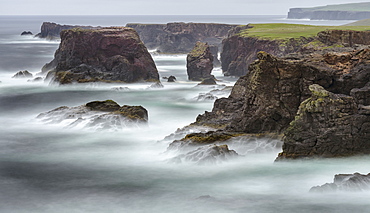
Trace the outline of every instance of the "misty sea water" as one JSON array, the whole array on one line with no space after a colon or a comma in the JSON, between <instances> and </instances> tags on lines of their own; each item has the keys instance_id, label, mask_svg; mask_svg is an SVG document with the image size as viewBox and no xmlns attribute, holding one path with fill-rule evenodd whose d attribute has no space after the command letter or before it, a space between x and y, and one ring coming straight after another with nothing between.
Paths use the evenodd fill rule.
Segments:
<instances>
[{"instance_id":1,"label":"misty sea water","mask_svg":"<svg viewBox=\"0 0 370 213\"><path fill-rule=\"evenodd\" d=\"M186 71L186 55L152 55L161 77L173 75L177 77L177 83L168 83L162 79L163 88L149 89L150 84L111 84L97 83L61 86L44 82L28 82L29 79L16 79L11 77L20 70L28 70L37 76L44 64L51 61L60 42L40 39L29 36L20 36L22 31L31 31L35 34L39 32L42 22L55 22L61 24L103 26L123 26L127 23L197 22L238 24L278 22L323 25L342 25L351 21L326 21L288 20L283 16L0 16L0 208L0 212L8 213L121 212L139 213L154 212L193 212L236 213L305 212L369 212L370 192L308 193L311 187L333 181L334 174L342 173L369 173L369 156L273 163L281 148L268 145L265 139L244 143L239 141L229 146L242 156L217 164L199 164L188 162L177 164L168 161L176 154L167 151L167 147L174 139L163 139L177 130L195 121L197 115L212 110L213 100L197 100L198 95L224 86L197 86L198 82L188 81ZM141 105L149 111L149 121L147 126L97 131L77 126L70 128L62 123L45 123L37 119L38 115L61 106L80 106L90 101L111 99L122 105ZM218 67L212 73L220 80L219 85L233 86L237 78L224 77Z\"/></svg>"}]
</instances>

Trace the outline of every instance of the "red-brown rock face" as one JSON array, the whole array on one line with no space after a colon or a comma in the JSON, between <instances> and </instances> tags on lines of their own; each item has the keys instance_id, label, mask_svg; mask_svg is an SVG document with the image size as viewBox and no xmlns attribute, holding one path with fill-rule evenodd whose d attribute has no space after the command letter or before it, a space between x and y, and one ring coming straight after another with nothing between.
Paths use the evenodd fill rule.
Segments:
<instances>
[{"instance_id":1,"label":"red-brown rock face","mask_svg":"<svg viewBox=\"0 0 370 213\"><path fill-rule=\"evenodd\" d=\"M130 28L121 27L105 28L94 30L87 30L77 29L66 30L61 32L61 42L58 50L56 51L54 60L45 67L54 68L55 74L55 80L62 83L103 81L108 82L126 82L149 81L159 81L159 75L153 60L151 56L144 45L141 41L136 31Z\"/></svg>"}]
</instances>

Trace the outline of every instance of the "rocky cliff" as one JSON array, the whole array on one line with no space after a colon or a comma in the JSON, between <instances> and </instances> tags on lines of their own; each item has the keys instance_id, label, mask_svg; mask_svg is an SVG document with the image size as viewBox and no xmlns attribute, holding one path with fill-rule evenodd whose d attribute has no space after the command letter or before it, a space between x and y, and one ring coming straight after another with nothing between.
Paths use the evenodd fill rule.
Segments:
<instances>
[{"instance_id":1,"label":"rocky cliff","mask_svg":"<svg viewBox=\"0 0 370 213\"><path fill-rule=\"evenodd\" d=\"M194 126L207 126L231 133L250 133L278 134L285 133L284 150L280 158L293 158L321 156L329 157L353 155L370 152L369 135L370 111L368 110L370 86L370 49L361 49L348 52L313 53L302 55L296 57L278 58L262 51L257 54L258 60L249 66L249 72L236 82L229 97L217 99L211 112L207 112L197 117ZM311 97L313 84L322 85L325 96L314 99ZM315 115L308 111L305 115L303 109L314 109ZM293 119L296 126L291 127ZM297 122L298 117L303 119ZM341 93L337 95L331 93Z\"/></svg>"},{"instance_id":2,"label":"rocky cliff","mask_svg":"<svg viewBox=\"0 0 370 213\"><path fill-rule=\"evenodd\" d=\"M69 30L65 30L61 32L61 42L59 47L52 62L44 66L43 71L50 70L56 81L62 84L77 82L79 83L100 81L109 82L126 82L149 81L159 81L159 75L153 60L151 56L137 34L132 28L118 27L112 27L92 30L88 30L76 28Z\"/></svg>"},{"instance_id":3,"label":"rocky cliff","mask_svg":"<svg viewBox=\"0 0 370 213\"><path fill-rule=\"evenodd\" d=\"M62 25L50 22L43 22L42 26L41 27L41 32L36 35L36 37L49 39L53 40L56 39L60 39L60 34L62 30L73 29L73 28L90 29L99 29L100 27L85 26L75 25Z\"/></svg>"},{"instance_id":4,"label":"rocky cliff","mask_svg":"<svg viewBox=\"0 0 370 213\"><path fill-rule=\"evenodd\" d=\"M238 76L244 76L248 71L248 65L257 59L257 53L260 51L264 51L275 56L282 57L292 53L309 53L324 49L328 51L334 47L352 47L360 45L370 45L370 31L338 30L327 30L318 32L316 36L303 37L286 39L271 39L252 36L247 36L249 35L241 32L253 26L245 25L247 26L240 26L231 31L226 39L223 40L223 50L221 54L222 69L225 75Z\"/></svg>"},{"instance_id":5,"label":"rocky cliff","mask_svg":"<svg viewBox=\"0 0 370 213\"><path fill-rule=\"evenodd\" d=\"M191 51L197 41L208 43L209 45L213 45L221 47L222 39L226 38L228 31L237 25L220 24L206 23L188 23L176 22L178 23L156 24L127 24L126 27L130 27L135 29L146 46L150 49L156 49L161 52L166 53L187 53Z\"/></svg>"}]
</instances>

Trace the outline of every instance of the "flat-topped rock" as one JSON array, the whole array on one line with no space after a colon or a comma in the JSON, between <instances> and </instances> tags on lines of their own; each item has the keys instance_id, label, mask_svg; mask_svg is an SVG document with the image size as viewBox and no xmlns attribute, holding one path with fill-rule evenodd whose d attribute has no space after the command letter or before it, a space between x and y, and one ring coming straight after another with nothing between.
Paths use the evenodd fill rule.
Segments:
<instances>
[{"instance_id":1,"label":"flat-topped rock","mask_svg":"<svg viewBox=\"0 0 370 213\"><path fill-rule=\"evenodd\" d=\"M51 71L54 76L54 81L64 84L72 83L99 82L124 82L128 83L144 81L155 82L159 81L159 75L154 62L150 54L140 39L136 31L131 28L121 27L108 27L110 28L92 29L83 29L77 28L61 31L61 42L58 50L57 50L53 61L43 67L43 72Z\"/></svg>"}]
</instances>

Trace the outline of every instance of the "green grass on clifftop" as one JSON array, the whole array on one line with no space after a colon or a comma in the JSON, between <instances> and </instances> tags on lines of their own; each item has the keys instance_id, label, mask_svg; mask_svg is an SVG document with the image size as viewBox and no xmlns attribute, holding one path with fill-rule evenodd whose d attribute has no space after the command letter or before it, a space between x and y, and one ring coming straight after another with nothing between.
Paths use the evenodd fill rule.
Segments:
<instances>
[{"instance_id":1,"label":"green grass on clifftop","mask_svg":"<svg viewBox=\"0 0 370 213\"><path fill-rule=\"evenodd\" d=\"M245 29L238 34L239 36L248 37L256 37L264 39L283 40L287 40L293 38L307 37L311 37L316 36L318 32L323 31L330 29L346 30L350 30L361 31L370 30L370 26L322 26L306 25L296 24L274 23L269 23L267 24L249 24L252 28Z\"/></svg>"}]
</instances>

